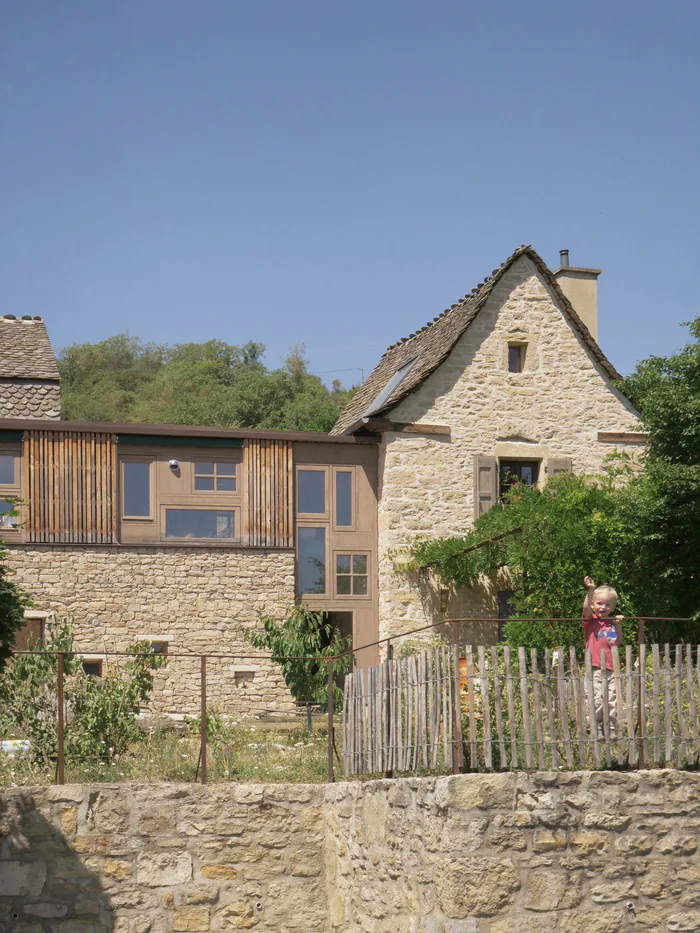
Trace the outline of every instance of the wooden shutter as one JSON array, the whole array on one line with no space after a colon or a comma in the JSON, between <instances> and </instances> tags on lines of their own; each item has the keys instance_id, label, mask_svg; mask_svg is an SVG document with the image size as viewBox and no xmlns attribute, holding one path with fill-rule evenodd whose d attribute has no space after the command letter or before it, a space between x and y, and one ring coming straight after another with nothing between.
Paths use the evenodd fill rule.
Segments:
<instances>
[{"instance_id":1,"label":"wooden shutter","mask_svg":"<svg viewBox=\"0 0 700 933\"><path fill-rule=\"evenodd\" d=\"M24 496L27 501L25 534L27 541L34 543L115 543L117 526L116 509L116 435L91 432L74 432L27 430L24 437Z\"/></svg>"},{"instance_id":2,"label":"wooden shutter","mask_svg":"<svg viewBox=\"0 0 700 933\"><path fill-rule=\"evenodd\" d=\"M547 474L549 479L558 474L567 473L567 474L572 472L572 458L550 458L547 463Z\"/></svg>"},{"instance_id":3,"label":"wooden shutter","mask_svg":"<svg viewBox=\"0 0 700 933\"><path fill-rule=\"evenodd\" d=\"M283 440L254 440L245 441L244 454L245 486L243 542L249 546L266 547L293 547L293 516L292 512L293 492L292 482L293 472L291 443Z\"/></svg>"},{"instance_id":4,"label":"wooden shutter","mask_svg":"<svg viewBox=\"0 0 700 933\"><path fill-rule=\"evenodd\" d=\"M474 459L474 516L476 520L498 501L498 463L495 457L477 455Z\"/></svg>"}]
</instances>

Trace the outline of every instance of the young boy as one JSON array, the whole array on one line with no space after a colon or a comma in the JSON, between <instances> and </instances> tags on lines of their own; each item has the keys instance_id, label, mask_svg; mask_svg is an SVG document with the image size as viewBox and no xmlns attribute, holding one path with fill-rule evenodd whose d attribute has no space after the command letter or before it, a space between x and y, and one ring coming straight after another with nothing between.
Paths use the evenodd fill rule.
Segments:
<instances>
[{"instance_id":1,"label":"young boy","mask_svg":"<svg viewBox=\"0 0 700 933\"><path fill-rule=\"evenodd\" d=\"M605 666L609 672L613 670L611 647L622 644L622 626L623 616L613 616L618 597L616 591L610 586L597 587L592 579L586 575L584 582L587 592L582 611L585 642L585 648L591 652L593 673L594 703L597 723L603 723L603 677L601 667L601 647L604 651ZM608 676L608 703L611 734L616 730L617 722L616 697L616 684L613 676Z\"/></svg>"}]
</instances>

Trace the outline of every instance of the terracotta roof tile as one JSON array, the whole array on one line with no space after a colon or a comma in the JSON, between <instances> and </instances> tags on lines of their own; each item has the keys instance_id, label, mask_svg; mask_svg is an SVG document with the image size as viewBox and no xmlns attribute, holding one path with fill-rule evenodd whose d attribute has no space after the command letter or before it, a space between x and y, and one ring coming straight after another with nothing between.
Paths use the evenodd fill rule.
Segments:
<instances>
[{"instance_id":1,"label":"terracotta roof tile","mask_svg":"<svg viewBox=\"0 0 700 933\"><path fill-rule=\"evenodd\" d=\"M0 378L21 378L59 380L59 373L56 361L43 320L37 317L33 318L25 316L20 319L13 315L0 316Z\"/></svg>"},{"instance_id":2,"label":"terracotta roof tile","mask_svg":"<svg viewBox=\"0 0 700 933\"><path fill-rule=\"evenodd\" d=\"M531 246L523 245L507 258L501 266L462 299L407 338L403 338L389 347L376 367L340 415L330 434L350 433L357 428L365 412L396 371L411 358L416 358L416 362L405 377L387 399L381 410L372 413L374 417L381 417L421 384L446 358L488 299L497 283L513 263L523 256L527 256L534 264L554 294L562 310L600 367L610 379L616 380L620 377L577 314L557 283L551 271Z\"/></svg>"}]
</instances>

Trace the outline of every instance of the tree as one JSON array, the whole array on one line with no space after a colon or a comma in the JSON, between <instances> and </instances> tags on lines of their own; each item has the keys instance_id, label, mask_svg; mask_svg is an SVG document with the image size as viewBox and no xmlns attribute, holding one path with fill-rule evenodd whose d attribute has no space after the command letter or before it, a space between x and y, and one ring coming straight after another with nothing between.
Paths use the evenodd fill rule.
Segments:
<instances>
[{"instance_id":1,"label":"tree","mask_svg":"<svg viewBox=\"0 0 700 933\"><path fill-rule=\"evenodd\" d=\"M328 432L350 395L338 385L330 392L319 378L309 373L305 345L297 344L292 347L282 367L270 371L263 363L264 345L252 342L239 346L217 340L169 346L146 343L122 334L96 344L73 345L60 354L59 363L63 386L63 414L64 419L147 423L194 424L215 426Z\"/></svg>"},{"instance_id":2,"label":"tree","mask_svg":"<svg viewBox=\"0 0 700 933\"><path fill-rule=\"evenodd\" d=\"M311 733L311 704L318 704L323 708L327 708L328 698L327 665L317 658L328 658L339 655L350 648L351 638L345 638L332 626L323 612L313 612L301 604L295 606L286 618L279 623L266 616L261 617L263 631L244 630L244 638L254 647L271 651L273 661L280 664L282 674L290 691L297 702L306 704L308 729ZM351 658L349 654L334 662L334 708L339 708L342 701L342 693L338 685L342 678L350 670Z\"/></svg>"}]
</instances>

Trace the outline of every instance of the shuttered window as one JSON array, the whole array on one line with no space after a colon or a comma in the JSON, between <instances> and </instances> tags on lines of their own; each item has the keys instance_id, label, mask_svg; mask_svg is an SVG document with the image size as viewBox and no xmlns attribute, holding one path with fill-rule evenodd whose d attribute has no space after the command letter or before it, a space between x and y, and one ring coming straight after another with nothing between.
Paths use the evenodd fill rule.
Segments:
<instances>
[{"instance_id":1,"label":"shuttered window","mask_svg":"<svg viewBox=\"0 0 700 933\"><path fill-rule=\"evenodd\" d=\"M498 495L498 474L497 461L495 457L482 456L476 455L474 463L474 516L476 520L497 502Z\"/></svg>"}]
</instances>

